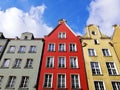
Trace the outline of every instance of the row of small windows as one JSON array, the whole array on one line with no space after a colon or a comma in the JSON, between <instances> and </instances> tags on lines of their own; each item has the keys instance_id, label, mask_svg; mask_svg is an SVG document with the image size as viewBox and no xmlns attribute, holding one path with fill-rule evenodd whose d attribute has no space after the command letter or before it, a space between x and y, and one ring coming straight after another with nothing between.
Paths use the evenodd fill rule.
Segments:
<instances>
[{"instance_id":1,"label":"row of small windows","mask_svg":"<svg viewBox=\"0 0 120 90\"><path fill-rule=\"evenodd\" d=\"M106 62L106 65L109 75L118 75L118 72L116 66L114 62ZM100 66L101 65L97 62L91 62L90 65L91 63L92 74L95 75L101 75L102 73Z\"/></svg>"},{"instance_id":2,"label":"row of small windows","mask_svg":"<svg viewBox=\"0 0 120 90\"><path fill-rule=\"evenodd\" d=\"M58 50L59 51L66 51L66 44L65 43L61 43L60 45L59 43ZM77 49L76 44L70 44L69 47L69 51L74 51L72 52L77 51ZM48 51L55 51L55 44L54 43L50 43L48 46Z\"/></svg>"},{"instance_id":3,"label":"row of small windows","mask_svg":"<svg viewBox=\"0 0 120 90\"><path fill-rule=\"evenodd\" d=\"M36 53L36 49L37 51L36 47L37 46L30 46L29 53ZM26 46L20 46L18 52L21 53L25 53L26 49ZM10 46L8 52L10 53L14 53L16 49L16 47L14 46Z\"/></svg>"},{"instance_id":4,"label":"row of small windows","mask_svg":"<svg viewBox=\"0 0 120 90\"><path fill-rule=\"evenodd\" d=\"M80 79L78 74L72 74L71 77L71 88L74 88L72 89L77 88L81 88L80 85ZM60 88L67 88L66 83L66 75L64 74L58 74L57 79L58 77L57 82L57 87ZM51 74L45 74L43 87L46 88L52 88L52 80L53 82L52 78L53 80L53 75Z\"/></svg>"},{"instance_id":5,"label":"row of small windows","mask_svg":"<svg viewBox=\"0 0 120 90\"><path fill-rule=\"evenodd\" d=\"M4 68L9 68L10 62L12 60L8 59L5 59L1 67ZM14 63L13 68L20 68L21 66L20 67L22 60L23 59L16 59ZM34 59L27 59L26 63L24 68L32 68L33 60Z\"/></svg>"},{"instance_id":6,"label":"row of small windows","mask_svg":"<svg viewBox=\"0 0 120 90\"><path fill-rule=\"evenodd\" d=\"M88 52L89 56L97 56L95 49L88 49ZM111 56L111 54L109 50L110 49L102 49L102 52L104 56Z\"/></svg>"},{"instance_id":7,"label":"row of small windows","mask_svg":"<svg viewBox=\"0 0 120 90\"><path fill-rule=\"evenodd\" d=\"M58 67L61 68L66 68L66 58L64 57L58 57ZM78 68L78 58L76 57L70 57L70 67L73 68ZM54 57L47 57L46 67L49 68L53 68L54 66Z\"/></svg>"},{"instance_id":8,"label":"row of small windows","mask_svg":"<svg viewBox=\"0 0 120 90\"><path fill-rule=\"evenodd\" d=\"M77 88L81 88L80 85L80 79L79 75L75 74L72 74L71 77L70 81L71 79L71 88L75 88L73 89ZM67 87L66 84L66 75L64 74L58 74L57 79L58 77L57 82L57 87L60 88L66 88ZM53 75L51 74L45 74L43 87L46 88L52 88L52 80L53 82L52 78L53 80ZM105 90L105 86L103 82L104 81L94 81L95 90ZM113 89L114 90L120 90L120 82L118 81L113 81L111 82Z\"/></svg>"},{"instance_id":9,"label":"row of small windows","mask_svg":"<svg viewBox=\"0 0 120 90\"><path fill-rule=\"evenodd\" d=\"M105 85L103 81L94 81L95 90L106 90L105 87ZM120 90L120 81L111 81L112 87L113 89L111 90Z\"/></svg>"},{"instance_id":10,"label":"row of small windows","mask_svg":"<svg viewBox=\"0 0 120 90\"><path fill-rule=\"evenodd\" d=\"M15 76L9 76L8 82L7 83L6 88L12 88L10 89L15 88L15 85L17 77ZM28 88L29 76L22 76L21 82L20 83L19 88ZM2 82L5 81L3 79L5 78L2 76L0 76L0 86L2 86Z\"/></svg>"}]
</instances>

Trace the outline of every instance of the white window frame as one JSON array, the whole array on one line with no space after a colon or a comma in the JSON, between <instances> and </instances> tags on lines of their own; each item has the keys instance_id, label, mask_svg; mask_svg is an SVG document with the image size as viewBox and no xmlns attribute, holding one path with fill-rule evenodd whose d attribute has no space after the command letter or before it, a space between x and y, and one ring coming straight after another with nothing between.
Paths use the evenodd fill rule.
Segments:
<instances>
[{"instance_id":1,"label":"white window frame","mask_svg":"<svg viewBox=\"0 0 120 90\"><path fill-rule=\"evenodd\" d=\"M32 53L36 53L37 49L36 46L32 45L31 47L30 45L30 49L29 52Z\"/></svg>"},{"instance_id":2,"label":"white window frame","mask_svg":"<svg viewBox=\"0 0 120 90\"><path fill-rule=\"evenodd\" d=\"M49 43L48 46L48 51L52 52L55 51L55 43ZM50 46L51 45L53 46Z\"/></svg>"},{"instance_id":3,"label":"white window frame","mask_svg":"<svg viewBox=\"0 0 120 90\"><path fill-rule=\"evenodd\" d=\"M98 39L94 39L94 43L96 44L100 44L99 43Z\"/></svg>"},{"instance_id":4,"label":"white window frame","mask_svg":"<svg viewBox=\"0 0 120 90\"><path fill-rule=\"evenodd\" d=\"M22 76L21 83L20 84L20 88L28 88L29 80L29 76Z\"/></svg>"},{"instance_id":5,"label":"white window frame","mask_svg":"<svg viewBox=\"0 0 120 90\"><path fill-rule=\"evenodd\" d=\"M90 62L92 73L94 75L101 75L102 74L101 70L100 63L98 62ZM95 64L97 63L98 65L98 66L97 68ZM92 67L92 63L93 63L94 67ZM96 73L93 73L93 69L94 69L94 72ZM99 71L101 73L98 73L98 69Z\"/></svg>"},{"instance_id":6,"label":"white window frame","mask_svg":"<svg viewBox=\"0 0 120 90\"><path fill-rule=\"evenodd\" d=\"M70 67L73 68L79 68L78 61L78 57L76 56L70 56ZM73 65L73 66L72 67L72 65Z\"/></svg>"},{"instance_id":7,"label":"white window frame","mask_svg":"<svg viewBox=\"0 0 120 90\"><path fill-rule=\"evenodd\" d=\"M72 52L76 52L77 51L77 47L76 43L70 43L69 46L69 51Z\"/></svg>"},{"instance_id":8,"label":"white window frame","mask_svg":"<svg viewBox=\"0 0 120 90\"><path fill-rule=\"evenodd\" d=\"M66 57L65 56L60 56L58 57L58 68L66 68ZM61 66L62 65L64 64L64 66ZM64 62L62 62L64 60ZM61 58L61 59L60 59ZM64 59L63 59L64 58ZM60 64L59 63L60 63ZM60 66L59 66L60 65Z\"/></svg>"},{"instance_id":9,"label":"white window frame","mask_svg":"<svg viewBox=\"0 0 120 90\"><path fill-rule=\"evenodd\" d=\"M17 52L21 53L25 53L26 47L27 46L20 46L19 49L19 51Z\"/></svg>"},{"instance_id":10,"label":"white window frame","mask_svg":"<svg viewBox=\"0 0 120 90\"><path fill-rule=\"evenodd\" d=\"M120 81L111 81L112 86L113 90L119 90L120 90ZM114 89L113 84L114 82L115 83L115 87L117 88ZM118 84L117 83L119 83L119 87Z\"/></svg>"},{"instance_id":11,"label":"white window frame","mask_svg":"<svg viewBox=\"0 0 120 90\"><path fill-rule=\"evenodd\" d=\"M95 49L88 49L88 52L89 56L96 56L96 52Z\"/></svg>"},{"instance_id":12,"label":"white window frame","mask_svg":"<svg viewBox=\"0 0 120 90\"><path fill-rule=\"evenodd\" d=\"M71 74L70 78L71 76L71 88L74 89L80 89L81 88L80 81L80 75L79 74ZM73 85L72 81L72 75L74 75L74 80L75 84L74 85L76 87L72 87L72 83ZM75 77L77 75L78 77L78 86L77 88L76 81L77 81Z\"/></svg>"},{"instance_id":13,"label":"white window frame","mask_svg":"<svg viewBox=\"0 0 120 90\"><path fill-rule=\"evenodd\" d=\"M103 56L111 56L111 54L109 49L102 49Z\"/></svg>"},{"instance_id":14,"label":"white window frame","mask_svg":"<svg viewBox=\"0 0 120 90\"><path fill-rule=\"evenodd\" d=\"M66 74L60 73L57 75L57 86L58 88L66 88ZM62 75L64 75L65 76L64 79L65 79L65 82L63 82L63 76ZM61 80L59 81L59 75L61 75L61 77L60 78ZM59 83L60 83L60 86L59 86ZM64 84L64 87L62 86ZM60 82L61 81L61 82Z\"/></svg>"},{"instance_id":15,"label":"white window frame","mask_svg":"<svg viewBox=\"0 0 120 90\"><path fill-rule=\"evenodd\" d=\"M16 76L9 76L9 78L6 88L14 88L16 80Z\"/></svg>"},{"instance_id":16,"label":"white window frame","mask_svg":"<svg viewBox=\"0 0 120 90\"><path fill-rule=\"evenodd\" d=\"M46 88L52 88L53 80L53 74L49 73L46 73L44 76L44 78L43 87ZM45 87L45 83L46 75L52 75L51 76L51 78L50 87L48 86L49 84L49 78L47 81L47 86ZM50 76L49 76L49 77L50 77Z\"/></svg>"},{"instance_id":17,"label":"white window frame","mask_svg":"<svg viewBox=\"0 0 120 90\"><path fill-rule=\"evenodd\" d=\"M4 59L4 61L2 67L7 68L9 67L10 63L10 59L8 58L9 59Z\"/></svg>"},{"instance_id":18,"label":"white window frame","mask_svg":"<svg viewBox=\"0 0 120 90\"><path fill-rule=\"evenodd\" d=\"M10 53L14 53L16 48L15 46L10 46L8 52Z\"/></svg>"},{"instance_id":19,"label":"white window frame","mask_svg":"<svg viewBox=\"0 0 120 90\"><path fill-rule=\"evenodd\" d=\"M54 66L54 57L52 56L48 56L46 60L46 67L49 68L53 68ZM49 65L48 62L48 58L49 60ZM52 66L51 67L51 65L52 65Z\"/></svg>"},{"instance_id":20,"label":"white window frame","mask_svg":"<svg viewBox=\"0 0 120 90\"><path fill-rule=\"evenodd\" d=\"M94 82L94 86L95 90L100 90L101 90L100 86L101 88L100 83L101 82L102 82L104 89L105 90L106 90L105 86L104 81L100 80L95 80ZM99 84L98 89L95 88L95 82L98 82L98 86ZM103 90L103 89L102 88L102 90Z\"/></svg>"},{"instance_id":21,"label":"white window frame","mask_svg":"<svg viewBox=\"0 0 120 90\"><path fill-rule=\"evenodd\" d=\"M28 58L26 62L25 68L33 68L33 59L29 58Z\"/></svg>"},{"instance_id":22,"label":"white window frame","mask_svg":"<svg viewBox=\"0 0 120 90\"><path fill-rule=\"evenodd\" d=\"M14 66L12 67L16 68L19 68L22 60L18 58L15 60Z\"/></svg>"},{"instance_id":23,"label":"white window frame","mask_svg":"<svg viewBox=\"0 0 120 90\"><path fill-rule=\"evenodd\" d=\"M106 66L108 71L109 76L110 75L118 75L118 71L114 62L110 62L106 62ZM107 67L107 63L109 63L109 66L110 67ZM110 63L113 63L114 66L113 67ZM114 70L116 73L117 74L114 74ZM109 72L110 69L111 74Z\"/></svg>"},{"instance_id":24,"label":"white window frame","mask_svg":"<svg viewBox=\"0 0 120 90\"><path fill-rule=\"evenodd\" d=\"M61 39L65 39L66 37L66 32L59 32L58 34L58 38Z\"/></svg>"},{"instance_id":25,"label":"white window frame","mask_svg":"<svg viewBox=\"0 0 120 90\"><path fill-rule=\"evenodd\" d=\"M60 43L58 47L60 49L57 49L61 52L67 51L66 50L66 44L64 43Z\"/></svg>"}]
</instances>

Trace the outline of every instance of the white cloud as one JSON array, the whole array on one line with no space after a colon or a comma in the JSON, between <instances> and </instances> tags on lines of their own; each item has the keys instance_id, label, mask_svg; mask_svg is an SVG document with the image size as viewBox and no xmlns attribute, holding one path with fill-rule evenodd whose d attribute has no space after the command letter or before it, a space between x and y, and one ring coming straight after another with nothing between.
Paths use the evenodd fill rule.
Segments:
<instances>
[{"instance_id":1,"label":"white cloud","mask_svg":"<svg viewBox=\"0 0 120 90\"><path fill-rule=\"evenodd\" d=\"M114 30L113 31L113 27L112 25L116 24L120 24L120 0L92 0L88 8L89 12L89 17L87 21L87 25L91 24L95 24L99 26L100 26L101 31L105 34L110 36L112 35Z\"/></svg>"},{"instance_id":2,"label":"white cloud","mask_svg":"<svg viewBox=\"0 0 120 90\"><path fill-rule=\"evenodd\" d=\"M19 36L20 38L21 34L21 33L25 32L29 32L33 33L35 37L42 37L47 34L52 30L52 27L50 27L44 22L43 17L44 11L46 7L45 5L40 5L42 6L32 7L31 8L28 12L25 12L17 8L13 7L8 9L4 11L0 11L0 32L3 32L4 36L7 37L12 38L16 36Z\"/></svg>"}]
</instances>

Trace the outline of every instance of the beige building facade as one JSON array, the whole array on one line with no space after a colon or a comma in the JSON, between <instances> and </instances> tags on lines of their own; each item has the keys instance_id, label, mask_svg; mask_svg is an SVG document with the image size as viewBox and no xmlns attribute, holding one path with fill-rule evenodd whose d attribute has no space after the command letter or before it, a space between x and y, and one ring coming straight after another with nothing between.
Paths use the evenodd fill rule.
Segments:
<instances>
[{"instance_id":1,"label":"beige building facade","mask_svg":"<svg viewBox=\"0 0 120 90\"><path fill-rule=\"evenodd\" d=\"M83 37L82 35L81 43L82 41L83 52L85 63L87 77L89 90L120 90L120 64L118 60L117 56L114 50L113 45L111 38L101 33L98 26L94 25L90 25L86 27L86 33Z\"/></svg>"},{"instance_id":2,"label":"beige building facade","mask_svg":"<svg viewBox=\"0 0 120 90\"><path fill-rule=\"evenodd\" d=\"M119 59L120 62L120 26L118 25L114 25L114 32L112 38L113 43L114 47L114 48Z\"/></svg>"}]
</instances>

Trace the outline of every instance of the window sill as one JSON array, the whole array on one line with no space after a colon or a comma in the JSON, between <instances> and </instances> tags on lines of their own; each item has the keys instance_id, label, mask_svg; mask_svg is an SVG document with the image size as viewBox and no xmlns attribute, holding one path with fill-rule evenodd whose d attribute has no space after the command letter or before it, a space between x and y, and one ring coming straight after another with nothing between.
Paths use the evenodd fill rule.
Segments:
<instances>
[{"instance_id":1,"label":"window sill","mask_svg":"<svg viewBox=\"0 0 120 90\"><path fill-rule=\"evenodd\" d=\"M92 74L92 76L103 76L103 74Z\"/></svg>"},{"instance_id":2,"label":"window sill","mask_svg":"<svg viewBox=\"0 0 120 90\"><path fill-rule=\"evenodd\" d=\"M110 75L109 73L109 76L120 76L120 74L114 75Z\"/></svg>"},{"instance_id":3,"label":"window sill","mask_svg":"<svg viewBox=\"0 0 120 90\"><path fill-rule=\"evenodd\" d=\"M14 69L21 69L21 67L14 67L16 66L12 67Z\"/></svg>"},{"instance_id":4,"label":"window sill","mask_svg":"<svg viewBox=\"0 0 120 90\"><path fill-rule=\"evenodd\" d=\"M11 90L16 88L9 87L4 88L7 90L8 88L8 90L11 89Z\"/></svg>"},{"instance_id":5,"label":"window sill","mask_svg":"<svg viewBox=\"0 0 120 90\"><path fill-rule=\"evenodd\" d=\"M3 66L0 68L4 69L8 69L10 67L3 67Z\"/></svg>"},{"instance_id":6,"label":"window sill","mask_svg":"<svg viewBox=\"0 0 120 90\"><path fill-rule=\"evenodd\" d=\"M43 90L53 90L53 88L43 87Z\"/></svg>"},{"instance_id":7,"label":"window sill","mask_svg":"<svg viewBox=\"0 0 120 90\"><path fill-rule=\"evenodd\" d=\"M26 52L22 52L18 51L18 53L22 53L21 54Z\"/></svg>"},{"instance_id":8,"label":"window sill","mask_svg":"<svg viewBox=\"0 0 120 90\"><path fill-rule=\"evenodd\" d=\"M37 52L33 52L29 51L28 53L35 53Z\"/></svg>"},{"instance_id":9,"label":"window sill","mask_svg":"<svg viewBox=\"0 0 120 90\"><path fill-rule=\"evenodd\" d=\"M24 69L33 69L33 67L24 67Z\"/></svg>"},{"instance_id":10,"label":"window sill","mask_svg":"<svg viewBox=\"0 0 120 90\"><path fill-rule=\"evenodd\" d=\"M12 54L16 53L14 52L8 52L6 53Z\"/></svg>"},{"instance_id":11,"label":"window sill","mask_svg":"<svg viewBox=\"0 0 120 90\"><path fill-rule=\"evenodd\" d=\"M57 90L67 90L67 88L57 88Z\"/></svg>"},{"instance_id":12,"label":"window sill","mask_svg":"<svg viewBox=\"0 0 120 90\"><path fill-rule=\"evenodd\" d=\"M80 88L71 88L71 90L83 90Z\"/></svg>"},{"instance_id":13,"label":"window sill","mask_svg":"<svg viewBox=\"0 0 120 90\"><path fill-rule=\"evenodd\" d=\"M78 67L69 67L72 69L81 69Z\"/></svg>"}]
</instances>

